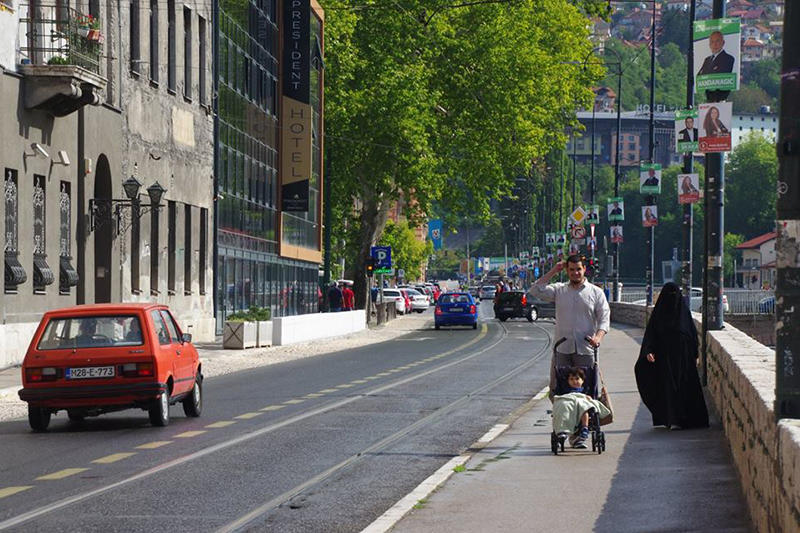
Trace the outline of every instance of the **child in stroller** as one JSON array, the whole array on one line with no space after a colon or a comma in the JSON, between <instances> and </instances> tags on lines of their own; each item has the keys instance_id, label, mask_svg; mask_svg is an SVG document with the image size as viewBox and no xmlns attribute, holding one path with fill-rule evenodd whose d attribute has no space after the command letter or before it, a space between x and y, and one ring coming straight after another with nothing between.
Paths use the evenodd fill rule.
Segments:
<instances>
[{"instance_id":1,"label":"child in stroller","mask_svg":"<svg viewBox=\"0 0 800 533\"><path fill-rule=\"evenodd\" d=\"M585 442L591 434L592 450L601 453L605 450L605 436L600 427L600 419L611 415L611 411L599 401L600 377L596 350L592 367L556 367L557 386L553 400L553 431L551 435L551 448L553 453L557 455L559 451L564 451L565 442L569 439L573 448L587 448Z\"/></svg>"}]
</instances>

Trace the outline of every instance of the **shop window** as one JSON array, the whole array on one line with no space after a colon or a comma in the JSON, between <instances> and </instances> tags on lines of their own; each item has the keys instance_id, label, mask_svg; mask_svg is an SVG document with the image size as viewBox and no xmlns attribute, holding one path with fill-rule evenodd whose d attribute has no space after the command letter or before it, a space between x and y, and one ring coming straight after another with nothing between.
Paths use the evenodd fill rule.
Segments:
<instances>
[{"instance_id":1,"label":"shop window","mask_svg":"<svg viewBox=\"0 0 800 533\"><path fill-rule=\"evenodd\" d=\"M198 269L199 287L199 291L202 295L206 294L207 247L208 235L207 237L208 219L208 209L202 207L200 211L199 262Z\"/></svg>"},{"instance_id":2,"label":"shop window","mask_svg":"<svg viewBox=\"0 0 800 533\"><path fill-rule=\"evenodd\" d=\"M188 295L192 293L192 260L193 256L192 237L192 206L188 204L185 204L184 209L184 293Z\"/></svg>"},{"instance_id":3,"label":"shop window","mask_svg":"<svg viewBox=\"0 0 800 533\"><path fill-rule=\"evenodd\" d=\"M152 295L159 295L159 233L160 229L159 218L159 214L160 210L153 209L151 212L151 221L150 252L150 289Z\"/></svg>"},{"instance_id":4,"label":"shop window","mask_svg":"<svg viewBox=\"0 0 800 533\"><path fill-rule=\"evenodd\" d=\"M131 289L134 294L139 294L141 291L140 281L141 255L141 233L140 206L135 203L132 205L131 238Z\"/></svg>"},{"instance_id":5,"label":"shop window","mask_svg":"<svg viewBox=\"0 0 800 533\"><path fill-rule=\"evenodd\" d=\"M168 204L168 290L170 294L175 294L176 278L176 206L176 201L169 201Z\"/></svg>"}]
</instances>

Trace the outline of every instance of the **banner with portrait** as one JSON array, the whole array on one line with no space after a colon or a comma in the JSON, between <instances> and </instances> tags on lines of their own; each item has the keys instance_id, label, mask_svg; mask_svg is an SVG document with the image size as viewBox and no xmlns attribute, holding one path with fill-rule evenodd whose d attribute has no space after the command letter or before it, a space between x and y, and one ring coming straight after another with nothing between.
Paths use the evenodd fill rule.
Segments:
<instances>
[{"instance_id":1,"label":"banner with portrait","mask_svg":"<svg viewBox=\"0 0 800 533\"><path fill-rule=\"evenodd\" d=\"M661 194L661 177L662 169L660 164L648 163L640 163L640 193L645 194Z\"/></svg>"},{"instance_id":2,"label":"banner with portrait","mask_svg":"<svg viewBox=\"0 0 800 533\"><path fill-rule=\"evenodd\" d=\"M600 206L595 204L593 205L587 206L587 219L586 219L589 224L599 224L600 210Z\"/></svg>"},{"instance_id":3,"label":"banner with portrait","mask_svg":"<svg viewBox=\"0 0 800 533\"><path fill-rule=\"evenodd\" d=\"M654 227L658 225L658 220L657 205L646 205L642 207L642 225L645 227Z\"/></svg>"},{"instance_id":4,"label":"banner with portrait","mask_svg":"<svg viewBox=\"0 0 800 533\"><path fill-rule=\"evenodd\" d=\"M610 235L612 243L624 243L623 232L623 227L620 225L610 226Z\"/></svg>"},{"instance_id":5,"label":"banner with portrait","mask_svg":"<svg viewBox=\"0 0 800 533\"><path fill-rule=\"evenodd\" d=\"M688 204L697 203L700 201L699 178L699 174L678 174L677 178L678 204Z\"/></svg>"},{"instance_id":6,"label":"banner with portrait","mask_svg":"<svg viewBox=\"0 0 800 533\"><path fill-rule=\"evenodd\" d=\"M675 110L675 126L676 152L680 153L695 152L699 150L699 141L698 136L699 132L697 123L698 113L696 109L690 110Z\"/></svg>"},{"instance_id":7,"label":"banner with portrait","mask_svg":"<svg viewBox=\"0 0 800 533\"><path fill-rule=\"evenodd\" d=\"M714 102L714 103L699 104L699 150L704 153L721 152L729 152L732 148L732 102Z\"/></svg>"},{"instance_id":8,"label":"banner with portrait","mask_svg":"<svg viewBox=\"0 0 800 533\"><path fill-rule=\"evenodd\" d=\"M624 201L622 197L613 197L608 199L607 203L608 215L608 220L613 222L614 221L624 221Z\"/></svg>"},{"instance_id":9,"label":"banner with portrait","mask_svg":"<svg viewBox=\"0 0 800 533\"><path fill-rule=\"evenodd\" d=\"M714 90L727 91L739 91L741 58L741 23L739 18L724 18L722 19L694 21L693 44L695 72L695 93Z\"/></svg>"}]
</instances>

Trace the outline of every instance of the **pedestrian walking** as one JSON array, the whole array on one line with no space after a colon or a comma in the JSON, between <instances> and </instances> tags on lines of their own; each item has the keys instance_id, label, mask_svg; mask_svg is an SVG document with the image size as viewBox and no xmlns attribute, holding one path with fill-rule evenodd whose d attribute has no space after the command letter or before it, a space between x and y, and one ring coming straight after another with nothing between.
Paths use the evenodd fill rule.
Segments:
<instances>
[{"instance_id":1,"label":"pedestrian walking","mask_svg":"<svg viewBox=\"0 0 800 533\"><path fill-rule=\"evenodd\" d=\"M643 402L651 412L654 426L665 426L672 429L708 427L708 413L697 370L698 344L697 330L689 309L679 287L673 283L667 283L663 287L647 325L641 347L640 354L634 369L638 389Z\"/></svg>"},{"instance_id":2,"label":"pedestrian walking","mask_svg":"<svg viewBox=\"0 0 800 533\"><path fill-rule=\"evenodd\" d=\"M594 361L593 350L600 346L603 338L610 328L610 308L602 289L589 282L585 276L586 268L583 257L578 255L570 255L565 262L557 262L555 266L535 283L528 292L528 296L556 303L556 330L555 339L567 338L558 348L558 352L553 355L550 374L550 395L551 401L557 384L555 368L567 366L591 367ZM547 284L550 280L565 268L568 272L569 282Z\"/></svg>"},{"instance_id":3,"label":"pedestrian walking","mask_svg":"<svg viewBox=\"0 0 800 533\"><path fill-rule=\"evenodd\" d=\"M343 311L353 311L355 308L355 297L354 292L347 283L342 283L343 303Z\"/></svg>"},{"instance_id":4,"label":"pedestrian walking","mask_svg":"<svg viewBox=\"0 0 800 533\"><path fill-rule=\"evenodd\" d=\"M335 282L331 284L331 286L328 292L328 298L329 308L330 312L339 312L342 310L343 300L343 294Z\"/></svg>"}]
</instances>

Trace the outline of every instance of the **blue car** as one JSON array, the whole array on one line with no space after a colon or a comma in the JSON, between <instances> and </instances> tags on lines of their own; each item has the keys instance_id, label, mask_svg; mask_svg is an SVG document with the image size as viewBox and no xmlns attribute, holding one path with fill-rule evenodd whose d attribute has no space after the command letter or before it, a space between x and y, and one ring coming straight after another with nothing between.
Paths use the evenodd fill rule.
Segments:
<instances>
[{"instance_id":1,"label":"blue car","mask_svg":"<svg viewBox=\"0 0 800 533\"><path fill-rule=\"evenodd\" d=\"M437 302L435 310L435 329L440 330L442 326L462 325L467 326L472 326L472 329L477 329L477 321L478 317L477 304L471 295L466 292L460 292L456 293L446 293L442 294Z\"/></svg>"}]
</instances>

